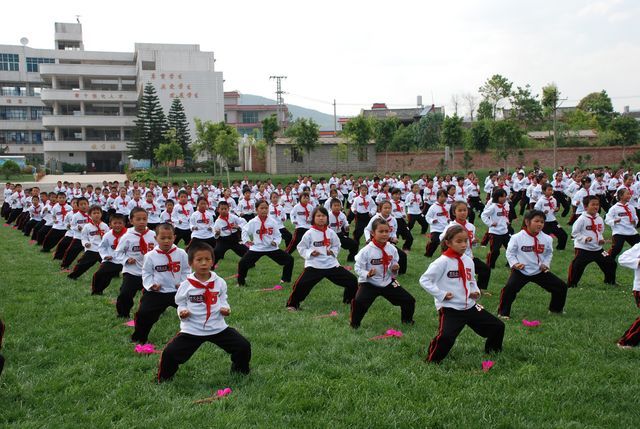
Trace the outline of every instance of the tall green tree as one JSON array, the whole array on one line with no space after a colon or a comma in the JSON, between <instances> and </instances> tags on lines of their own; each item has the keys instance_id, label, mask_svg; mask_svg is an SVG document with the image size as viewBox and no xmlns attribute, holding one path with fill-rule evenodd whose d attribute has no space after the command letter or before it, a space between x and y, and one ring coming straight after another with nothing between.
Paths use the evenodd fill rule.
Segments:
<instances>
[{"instance_id":1,"label":"tall green tree","mask_svg":"<svg viewBox=\"0 0 640 429\"><path fill-rule=\"evenodd\" d=\"M482 153L486 152L491 142L491 138L490 129L488 125L488 120L480 120L476 122L472 125L471 132L471 140L473 147L477 150Z\"/></svg>"},{"instance_id":2,"label":"tall green tree","mask_svg":"<svg viewBox=\"0 0 640 429\"><path fill-rule=\"evenodd\" d=\"M512 102L511 102L513 110L512 118L518 120L527 129L532 125L541 121L543 117L543 110L537 94L533 96L529 83L524 87L518 87L512 94Z\"/></svg>"},{"instance_id":3,"label":"tall green tree","mask_svg":"<svg viewBox=\"0 0 640 429\"><path fill-rule=\"evenodd\" d=\"M377 151L386 151L390 150L394 136L400 124L397 118L393 117L384 119L376 120L374 126L376 146Z\"/></svg>"},{"instance_id":4,"label":"tall green tree","mask_svg":"<svg viewBox=\"0 0 640 429\"><path fill-rule=\"evenodd\" d=\"M221 128L217 135L214 146L217 156L223 160L227 175L228 186L231 186L229 168L231 166L237 165L238 159L238 143L240 139L240 133L233 127L226 126Z\"/></svg>"},{"instance_id":5,"label":"tall green tree","mask_svg":"<svg viewBox=\"0 0 640 429\"><path fill-rule=\"evenodd\" d=\"M134 129L132 142L128 143L128 150L133 157L139 159L146 159L153 160L154 156L154 151L159 145L165 141L165 134L168 128L166 118L153 84L147 83L144 88L143 93L138 102L138 111Z\"/></svg>"},{"instance_id":6,"label":"tall green tree","mask_svg":"<svg viewBox=\"0 0 640 429\"><path fill-rule=\"evenodd\" d=\"M505 120L501 121L496 121L491 123L491 137L496 149L496 157L504 162L504 167L506 167L508 157L517 151L522 145L524 136L523 132L517 123L512 120Z\"/></svg>"},{"instance_id":7,"label":"tall green tree","mask_svg":"<svg viewBox=\"0 0 640 429\"><path fill-rule=\"evenodd\" d=\"M165 163L167 170L167 178L170 174L170 163L172 162L177 163L177 160L183 157L183 151L181 146L178 141L177 132L174 128L170 128L165 135L166 143L162 143L159 147L154 150L155 160L161 163Z\"/></svg>"},{"instance_id":8,"label":"tall green tree","mask_svg":"<svg viewBox=\"0 0 640 429\"><path fill-rule=\"evenodd\" d=\"M218 152L217 140L220 134L232 134L235 129L229 125L223 122L215 123L211 121L203 121L198 118L195 118L196 142L192 145L194 152L198 155L205 156L209 162L212 162L215 176L215 165L223 159Z\"/></svg>"},{"instance_id":9,"label":"tall green tree","mask_svg":"<svg viewBox=\"0 0 640 429\"><path fill-rule=\"evenodd\" d=\"M436 148L440 143L440 134L444 120L444 116L440 113L428 113L428 114L421 118L419 122L414 125L414 137L417 148L422 150Z\"/></svg>"},{"instance_id":10,"label":"tall green tree","mask_svg":"<svg viewBox=\"0 0 640 429\"><path fill-rule=\"evenodd\" d=\"M176 141L180 146L182 150L185 163L189 165L192 161L192 151L190 146L192 141L187 118L182 104L180 98L174 98L171 105L167 118L168 127L175 130L175 137Z\"/></svg>"},{"instance_id":11,"label":"tall green tree","mask_svg":"<svg viewBox=\"0 0 640 429\"><path fill-rule=\"evenodd\" d=\"M265 141L269 146L273 145L276 139L276 135L280 129L277 117L274 113L268 117L264 118L262 121L263 137Z\"/></svg>"},{"instance_id":12,"label":"tall green tree","mask_svg":"<svg viewBox=\"0 0 640 429\"><path fill-rule=\"evenodd\" d=\"M556 113L558 106L560 98L560 91L555 83L551 83L546 85L542 88L542 92L541 105L543 109L543 115L550 118Z\"/></svg>"},{"instance_id":13,"label":"tall green tree","mask_svg":"<svg viewBox=\"0 0 640 429\"><path fill-rule=\"evenodd\" d=\"M343 134L349 142L356 150L360 158L362 158L364 152L366 152L369 142L372 141L375 135L375 130L374 123L371 118L360 115L349 120L345 125L343 129Z\"/></svg>"},{"instance_id":14,"label":"tall green tree","mask_svg":"<svg viewBox=\"0 0 640 429\"><path fill-rule=\"evenodd\" d=\"M478 106L477 113L477 121L489 120L494 120L493 108L492 104L486 99L480 102Z\"/></svg>"},{"instance_id":15,"label":"tall green tree","mask_svg":"<svg viewBox=\"0 0 640 429\"><path fill-rule=\"evenodd\" d=\"M511 96L512 84L507 78L499 74L495 74L490 78L479 88L479 92L483 97L483 99L489 102L492 108L492 119L496 118L497 109L501 106L501 102L507 99Z\"/></svg>"},{"instance_id":16,"label":"tall green tree","mask_svg":"<svg viewBox=\"0 0 640 429\"><path fill-rule=\"evenodd\" d=\"M416 149L415 140L415 125L417 124L412 124L410 125L399 125L398 129L395 132L391 141L390 150L397 151L402 151L406 152Z\"/></svg>"},{"instance_id":17,"label":"tall green tree","mask_svg":"<svg viewBox=\"0 0 640 429\"><path fill-rule=\"evenodd\" d=\"M454 164L454 153L457 147L462 146L463 136L462 118L455 115L446 117L443 122L441 136L441 142L443 145L451 148L452 167Z\"/></svg>"},{"instance_id":18,"label":"tall green tree","mask_svg":"<svg viewBox=\"0 0 640 429\"><path fill-rule=\"evenodd\" d=\"M319 126L312 118L297 118L287 130L286 135L291 138L294 145L298 149L306 153L305 162L308 174L311 162L310 157L311 152L315 150L319 144Z\"/></svg>"},{"instance_id":19,"label":"tall green tree","mask_svg":"<svg viewBox=\"0 0 640 429\"><path fill-rule=\"evenodd\" d=\"M582 110L594 114L598 123L600 130L606 130L614 117L614 111L612 102L606 91L602 90L601 92L593 92L581 99L577 107Z\"/></svg>"}]
</instances>

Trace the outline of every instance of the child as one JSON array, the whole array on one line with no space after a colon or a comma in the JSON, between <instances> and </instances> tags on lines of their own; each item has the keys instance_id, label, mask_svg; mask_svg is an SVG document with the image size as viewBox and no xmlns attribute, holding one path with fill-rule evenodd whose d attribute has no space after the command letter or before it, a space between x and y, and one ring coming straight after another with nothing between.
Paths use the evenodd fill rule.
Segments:
<instances>
[{"instance_id":1,"label":"child","mask_svg":"<svg viewBox=\"0 0 640 429\"><path fill-rule=\"evenodd\" d=\"M66 203L66 193L62 192L58 192L57 197L57 202L52 209L52 226L51 228L44 238L42 252L48 252L59 243L60 240L64 237L68 227L64 221L68 213L72 212L72 206Z\"/></svg>"},{"instance_id":2,"label":"child","mask_svg":"<svg viewBox=\"0 0 640 429\"><path fill-rule=\"evenodd\" d=\"M311 227L311 211L314 209L310 202L310 198L309 193L305 191L299 195L299 203L294 206L290 215L293 224L295 228L293 237L286 249L286 252L290 254L294 252L302 237Z\"/></svg>"},{"instance_id":3,"label":"child","mask_svg":"<svg viewBox=\"0 0 640 429\"><path fill-rule=\"evenodd\" d=\"M35 228L43 219L44 204L41 203L39 195L32 197L32 203L28 210L29 215L29 219L23 228L23 232L25 236L29 236Z\"/></svg>"},{"instance_id":4,"label":"child","mask_svg":"<svg viewBox=\"0 0 640 429\"><path fill-rule=\"evenodd\" d=\"M292 292L286 304L289 310L298 310L302 301L306 298L316 284L326 278L335 284L344 288L343 303L351 303L356 294L358 281L354 275L341 266L337 259L340 248L340 241L336 233L331 229L327 227L328 219L328 213L324 207L316 207L312 214L312 226L304 235L297 247L299 254L305 261L304 270L294 283Z\"/></svg>"},{"instance_id":5,"label":"child","mask_svg":"<svg viewBox=\"0 0 640 429\"><path fill-rule=\"evenodd\" d=\"M84 197L77 198L78 211L71 216L70 230L73 234L72 239L65 252L61 262L61 271L70 272L69 268L78 255L82 252L83 248L82 241L82 230L85 225L89 223L90 217L88 213L87 213L89 206L88 200Z\"/></svg>"},{"instance_id":6,"label":"child","mask_svg":"<svg viewBox=\"0 0 640 429\"><path fill-rule=\"evenodd\" d=\"M133 226L127 232L119 241L115 251L115 260L122 261L123 267L123 278L121 287L116 303L116 308L118 317L128 318L134 303L133 300L137 292L143 289L142 282L142 268L144 255L153 249L156 244L155 233L147 228L147 213L142 207L134 207L130 213L130 220Z\"/></svg>"},{"instance_id":7,"label":"child","mask_svg":"<svg viewBox=\"0 0 640 429\"><path fill-rule=\"evenodd\" d=\"M616 273L616 265L615 261L601 246L605 243L603 235L604 231L604 222L598 213L600 206L599 197L591 195L584 198L581 204L585 206L585 211L577 219L573 225L571 234L574 240L575 255L570 265L568 275L568 287L576 287L581 278L584 271L588 264L592 262L596 262L604 274L604 284L615 285Z\"/></svg>"},{"instance_id":8,"label":"child","mask_svg":"<svg viewBox=\"0 0 640 429\"><path fill-rule=\"evenodd\" d=\"M119 194L112 203L115 209L115 213L123 215L128 223L128 219L130 211L129 204L131 198L127 194L127 187L123 187L119 189Z\"/></svg>"},{"instance_id":9,"label":"child","mask_svg":"<svg viewBox=\"0 0 640 429\"><path fill-rule=\"evenodd\" d=\"M449 229L457 225L462 227L467 231L469 243L465 250L465 254L472 259L474 266L474 270L478 277L477 284L481 292L486 295L491 296L487 292L491 271L486 263L473 255L473 248L477 243L477 239L475 234L476 228L473 224L467 221L467 218L469 209L467 204L462 201L457 201L451 206L451 211L455 218L445 227L443 233L439 236L441 243Z\"/></svg>"},{"instance_id":10,"label":"child","mask_svg":"<svg viewBox=\"0 0 640 429\"><path fill-rule=\"evenodd\" d=\"M243 192L244 197L238 202L237 206L238 214L242 217L248 222L255 217L256 209L256 204L255 200L251 196L251 190L247 186Z\"/></svg>"},{"instance_id":11,"label":"child","mask_svg":"<svg viewBox=\"0 0 640 429\"><path fill-rule=\"evenodd\" d=\"M73 216L77 213L78 209L77 198L72 198L71 203L72 211L67 213L64 219L63 223L66 232L62 238L58 243L54 252L53 259L56 260L62 260L66 251L71 243L74 236L74 232L71 228L71 220Z\"/></svg>"},{"instance_id":12,"label":"child","mask_svg":"<svg viewBox=\"0 0 640 429\"><path fill-rule=\"evenodd\" d=\"M76 280L84 273L90 269L95 263L101 261L99 250L103 237L108 231L108 226L102 222L102 208L98 205L94 205L89 210L90 221L83 226L81 234L81 244L85 251L83 255L78 261L73 270L68 276L69 279Z\"/></svg>"},{"instance_id":13,"label":"child","mask_svg":"<svg viewBox=\"0 0 640 429\"><path fill-rule=\"evenodd\" d=\"M430 226L430 240L426 247L424 256L428 257L432 257L440 243L440 235L444 230L450 219L450 206L446 203L447 199L447 193L444 189L437 192L437 201L428 210L425 216L426 221Z\"/></svg>"},{"instance_id":14,"label":"child","mask_svg":"<svg viewBox=\"0 0 640 429\"><path fill-rule=\"evenodd\" d=\"M161 216L162 211L163 207L158 203L154 201L154 195L153 191L147 191L145 195L145 200L141 206L147 211L149 220L148 224L148 228L154 230L158 224L162 223ZM163 204L166 204L166 200L163 200Z\"/></svg>"},{"instance_id":15,"label":"child","mask_svg":"<svg viewBox=\"0 0 640 429\"><path fill-rule=\"evenodd\" d=\"M540 198L539 198L534 207L535 210L542 211L545 215L545 223L542 231L546 234L549 235L553 234L558 239L557 250L563 250L565 249L568 237L566 233L558 224L555 213L557 213L560 209L556 199L553 195L553 186L548 183L544 183L541 188L544 195Z\"/></svg>"},{"instance_id":16,"label":"child","mask_svg":"<svg viewBox=\"0 0 640 429\"><path fill-rule=\"evenodd\" d=\"M44 239L52 228L54 220L53 212L53 208L57 202L57 197L55 193L51 192L48 197L43 209L43 223L41 227L36 231L34 231L35 239L32 235L32 239L36 240L36 244L40 246L44 243Z\"/></svg>"},{"instance_id":17,"label":"child","mask_svg":"<svg viewBox=\"0 0 640 429\"><path fill-rule=\"evenodd\" d=\"M620 265L634 270L634 274L633 295L635 299L636 306L640 309L640 244L636 244L630 249L621 254L618 260ZM640 343L640 318L637 318L630 327L618 341L617 344L620 349L629 349L636 346Z\"/></svg>"},{"instance_id":18,"label":"child","mask_svg":"<svg viewBox=\"0 0 640 429\"><path fill-rule=\"evenodd\" d=\"M242 218L230 212L230 206L228 202L224 201L220 201L218 205L218 217L213 226L216 242L216 246L214 252L215 261L219 263L224 257L225 253L229 250L233 250L238 256L242 257L247 251L247 247L240 243L239 231L241 227L245 225L246 221Z\"/></svg>"},{"instance_id":19,"label":"child","mask_svg":"<svg viewBox=\"0 0 640 429\"><path fill-rule=\"evenodd\" d=\"M425 273L421 276L419 281L422 288L434 297L435 306L439 314L439 327L437 336L431 340L426 361L440 363L449 353L462 329L467 325L478 334L486 339L485 346L485 353L501 352L505 327L503 323L475 302L481 295L475 280L473 261L465 253L468 246L468 232L461 225L453 225L444 233L443 242L447 248L440 257L431 263Z\"/></svg>"},{"instance_id":20,"label":"child","mask_svg":"<svg viewBox=\"0 0 640 429\"><path fill-rule=\"evenodd\" d=\"M23 204L25 195L22 189L22 184L15 184L13 193L10 198L10 212L7 221L8 225L12 224L18 217L22 213L24 205Z\"/></svg>"},{"instance_id":21,"label":"child","mask_svg":"<svg viewBox=\"0 0 640 429\"><path fill-rule=\"evenodd\" d=\"M414 240L411 232L407 225L405 207L401 199L401 190L397 188L394 188L391 193L392 199L391 198L392 208L392 214L396 221L397 225L397 235L403 238L404 241L402 249L406 253L410 252Z\"/></svg>"},{"instance_id":22,"label":"child","mask_svg":"<svg viewBox=\"0 0 640 429\"><path fill-rule=\"evenodd\" d=\"M187 253L174 244L175 236L173 225L162 223L155 230L157 246L152 250L145 254L142 269L142 285L144 289L139 305L138 310L135 314L135 328L130 340L143 344L147 342L150 331L164 311L171 306L176 307L175 296L178 289L190 273Z\"/></svg>"},{"instance_id":23,"label":"child","mask_svg":"<svg viewBox=\"0 0 640 429\"><path fill-rule=\"evenodd\" d=\"M421 227L421 233L422 235L426 234L429 225L423 214L423 201L422 197L419 193L419 184L414 184L410 193L406 197L404 202L407 209L408 217L408 228L410 232L417 221ZM437 192L436 194L436 200L437 198Z\"/></svg>"},{"instance_id":24,"label":"child","mask_svg":"<svg viewBox=\"0 0 640 429\"><path fill-rule=\"evenodd\" d=\"M395 218L391 214L392 209L391 202L385 201L380 203L378 209L378 213L372 217L364 232L365 239L368 243L371 239L372 233L372 225L375 219L382 219L386 221L389 227L389 237L388 241L395 247L398 252L399 260L399 275L405 274L407 269L407 257L406 253L397 247L398 240L397 235L397 223Z\"/></svg>"},{"instance_id":25,"label":"child","mask_svg":"<svg viewBox=\"0 0 640 429\"><path fill-rule=\"evenodd\" d=\"M355 256L358 251L358 245L354 240L349 237L349 224L346 215L341 211L342 207L342 202L338 199L335 198L330 200L331 208L329 215L328 225L337 235L340 241L341 248L348 250L349 253L347 257L347 262L355 262Z\"/></svg>"},{"instance_id":26,"label":"child","mask_svg":"<svg viewBox=\"0 0 640 429\"><path fill-rule=\"evenodd\" d=\"M249 250L243 255L238 264L238 285L244 287L247 273L250 268L254 267L256 262L263 256L267 256L275 262L283 267L281 283L291 282L294 260L292 256L278 247L282 238L275 221L268 216L269 204L263 200L258 202L256 208L258 216L250 220L247 224L242 227L242 241L245 245L249 246Z\"/></svg>"},{"instance_id":27,"label":"child","mask_svg":"<svg viewBox=\"0 0 640 429\"><path fill-rule=\"evenodd\" d=\"M359 190L360 194L356 197L355 197L351 206L351 210L354 214L356 224L353 237L359 247L360 237L364 234L364 230L371 218L376 212L376 206L372 198L368 194L368 189L366 185L360 185ZM373 185L371 189L375 189Z\"/></svg>"},{"instance_id":28,"label":"child","mask_svg":"<svg viewBox=\"0 0 640 429\"><path fill-rule=\"evenodd\" d=\"M284 224L287 218L283 208L279 203L280 198L277 192L272 192L270 195L270 199L271 203L269 207L269 215L275 220L278 225L279 230L283 238L285 243L285 247L288 247L292 239L292 235L286 228Z\"/></svg>"},{"instance_id":29,"label":"child","mask_svg":"<svg viewBox=\"0 0 640 429\"><path fill-rule=\"evenodd\" d=\"M581 188L575 192L572 198L572 205L574 209L574 212L569 221L567 225L573 225L578 218L585 210L583 202L586 197L591 196L590 191L591 184L592 182L590 177L586 176L581 179Z\"/></svg>"},{"instance_id":30,"label":"child","mask_svg":"<svg viewBox=\"0 0 640 429\"><path fill-rule=\"evenodd\" d=\"M534 282L552 294L549 306L549 312L562 314L566 299L567 291L567 285L550 271L553 241L550 236L542 232L545 220L545 214L537 210L533 210L525 214L523 230L512 236L507 248L506 255L511 271L510 277L501 292L498 310L498 316L505 319L509 319L512 304L520 290L529 282Z\"/></svg>"},{"instance_id":31,"label":"child","mask_svg":"<svg viewBox=\"0 0 640 429\"><path fill-rule=\"evenodd\" d=\"M213 229L214 221L214 217L208 209L210 207L206 197L202 196L197 199L197 210L191 216L189 221L191 226L191 242L196 241L205 242L213 248L216 246L216 242Z\"/></svg>"},{"instance_id":32,"label":"child","mask_svg":"<svg viewBox=\"0 0 640 429\"><path fill-rule=\"evenodd\" d=\"M182 190L178 192L178 203L176 209L173 213L173 224L175 228L175 240L174 244L178 245L182 239L187 247L189 245L191 238L191 233L190 218L194 211L192 204L188 202L189 196L188 191Z\"/></svg>"},{"instance_id":33,"label":"child","mask_svg":"<svg viewBox=\"0 0 640 429\"><path fill-rule=\"evenodd\" d=\"M174 210L174 201L171 199L167 199L165 202L165 210L161 213L160 218L162 223L168 223L173 225L174 224L173 220Z\"/></svg>"},{"instance_id":34,"label":"child","mask_svg":"<svg viewBox=\"0 0 640 429\"><path fill-rule=\"evenodd\" d=\"M362 320L369 308L378 296L382 296L393 305L401 307L401 323L413 324L413 316L415 309L415 298L397 283L395 277L399 269L398 260L398 253L395 247L388 242L389 234L389 225L382 219L376 219L372 225L372 239L366 246L362 248L356 256L355 270L358 275L359 288L352 303L350 321L351 328L359 328Z\"/></svg>"},{"instance_id":35,"label":"child","mask_svg":"<svg viewBox=\"0 0 640 429\"><path fill-rule=\"evenodd\" d=\"M158 382L166 381L172 378L180 365L186 363L203 342L212 342L231 355L231 372L248 374L250 370L251 347L249 342L233 328L227 326L224 317L231 315L227 297L227 283L211 270L214 264L212 248L205 243L196 243L189 248L188 261L193 271L181 285L175 297L180 324L180 332L164 347L159 363Z\"/></svg>"},{"instance_id":36,"label":"child","mask_svg":"<svg viewBox=\"0 0 640 429\"><path fill-rule=\"evenodd\" d=\"M488 228L490 250L487 254L487 264L491 269L495 268L496 261L499 256L501 247L507 247L510 237L509 205L506 201L507 197L507 192L503 189L496 189L493 193L492 202L486 206L481 215L482 220Z\"/></svg>"},{"instance_id":37,"label":"child","mask_svg":"<svg viewBox=\"0 0 640 429\"><path fill-rule=\"evenodd\" d=\"M118 246L120 240L128 230L125 227L125 219L123 215L115 213L111 215L109 220L111 229L104 235L99 245L98 250L102 261L98 269L93 275L91 285L92 295L102 295L104 290L108 287L113 278L118 277L123 267L122 261L118 260L115 254L115 250Z\"/></svg>"},{"instance_id":38,"label":"child","mask_svg":"<svg viewBox=\"0 0 640 429\"><path fill-rule=\"evenodd\" d=\"M615 259L621 252L625 242L629 243L632 247L640 241L640 236L636 230L636 226L638 219L634 208L629 206L629 202L631 198L631 192L626 188L620 188L617 192L617 198L618 202L611 207L607 213L605 219L605 223L611 227L612 231L612 246L609 255Z\"/></svg>"}]
</instances>

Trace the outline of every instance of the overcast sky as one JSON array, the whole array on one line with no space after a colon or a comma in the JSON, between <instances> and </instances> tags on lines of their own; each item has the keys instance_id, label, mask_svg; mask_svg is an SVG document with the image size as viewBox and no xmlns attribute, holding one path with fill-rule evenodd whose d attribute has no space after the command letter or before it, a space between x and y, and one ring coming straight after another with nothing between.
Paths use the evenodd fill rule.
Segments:
<instances>
[{"instance_id":1,"label":"overcast sky","mask_svg":"<svg viewBox=\"0 0 640 429\"><path fill-rule=\"evenodd\" d=\"M275 84L268 76L276 74L289 76L283 83L286 102L333 113L332 100L337 99L339 115L352 115L375 102L384 102L393 107L415 106L417 95L422 95L424 104L444 105L452 113L451 94L475 93L484 80L496 73L502 74L519 86L529 83L537 94L545 83L556 82L568 105L575 105L586 93L606 89L618 111L627 105L640 110L640 2L633 0L578 1L574 0L500 1L332 1L313 2L297 1L171 1L47 1L33 0L27 3L3 0L0 44L18 44L21 37L28 37L31 48L53 47L54 22L74 22L78 14L83 25L85 50L132 51L134 42L197 43L204 50L215 52L217 69L224 73L225 89L274 98ZM461 106L460 113L466 113L467 107Z\"/></svg>"}]
</instances>

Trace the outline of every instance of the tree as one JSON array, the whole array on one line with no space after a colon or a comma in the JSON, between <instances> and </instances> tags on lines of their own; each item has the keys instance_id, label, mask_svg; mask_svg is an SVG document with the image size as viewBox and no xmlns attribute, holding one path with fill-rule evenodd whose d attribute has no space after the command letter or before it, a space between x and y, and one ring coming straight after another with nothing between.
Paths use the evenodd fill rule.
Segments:
<instances>
[{"instance_id":1,"label":"tree","mask_svg":"<svg viewBox=\"0 0 640 429\"><path fill-rule=\"evenodd\" d=\"M511 95L512 83L506 78L498 74L495 74L490 78L479 88L479 92L485 100L489 102L492 108L492 118L495 119L497 110L502 100L506 99Z\"/></svg>"},{"instance_id":2,"label":"tree","mask_svg":"<svg viewBox=\"0 0 640 429\"><path fill-rule=\"evenodd\" d=\"M442 144L451 148L451 154L452 166L454 166L454 154L456 146L461 145L463 137L462 118L461 118L454 114L453 116L445 118L442 125L441 140Z\"/></svg>"},{"instance_id":3,"label":"tree","mask_svg":"<svg viewBox=\"0 0 640 429\"><path fill-rule=\"evenodd\" d=\"M360 115L349 120L343 128L343 134L347 139L355 148L359 157L362 157L363 151L366 152L369 142L374 138L375 134L374 122L370 118Z\"/></svg>"},{"instance_id":4,"label":"tree","mask_svg":"<svg viewBox=\"0 0 640 429\"><path fill-rule=\"evenodd\" d=\"M6 160L0 168L0 170L6 179L10 179L13 176L20 174L21 169L20 168L20 167L15 161L11 160Z\"/></svg>"},{"instance_id":5,"label":"tree","mask_svg":"<svg viewBox=\"0 0 640 429\"><path fill-rule=\"evenodd\" d=\"M451 97L451 105L453 106L454 110L454 115L458 116L458 108L460 104L460 96L457 94L453 94Z\"/></svg>"},{"instance_id":6,"label":"tree","mask_svg":"<svg viewBox=\"0 0 640 429\"><path fill-rule=\"evenodd\" d=\"M137 119L134 121L135 125L132 142L128 144L128 150L133 157L139 159L148 159L153 160L154 156L154 151L160 144L164 142L164 136L167 130L167 124L164 112L158 98L153 84L147 83L144 88L143 94L138 102L138 108Z\"/></svg>"},{"instance_id":7,"label":"tree","mask_svg":"<svg viewBox=\"0 0 640 429\"><path fill-rule=\"evenodd\" d=\"M471 93L467 93L463 95L463 98L466 102L471 123L472 121L473 123L474 115L475 110L476 112L477 104L477 97L473 94Z\"/></svg>"},{"instance_id":8,"label":"tree","mask_svg":"<svg viewBox=\"0 0 640 429\"><path fill-rule=\"evenodd\" d=\"M400 124L397 118L393 117L377 120L374 123L374 138L376 142L376 151L387 151L390 149L394 135L398 129Z\"/></svg>"},{"instance_id":9,"label":"tree","mask_svg":"<svg viewBox=\"0 0 640 429\"><path fill-rule=\"evenodd\" d=\"M553 119L553 164L554 170L557 166L557 146L558 142L557 129L557 111L560 99L560 93L556 84L551 82L542 88L542 96L541 103L543 110L543 114L547 117Z\"/></svg>"},{"instance_id":10,"label":"tree","mask_svg":"<svg viewBox=\"0 0 640 429\"><path fill-rule=\"evenodd\" d=\"M170 163L172 162L176 163L183 155L183 150L178 140L176 129L170 128L165 135L167 143L162 143L159 147L154 150L155 160L161 163L165 163L167 168L167 178L170 174Z\"/></svg>"},{"instance_id":11,"label":"tree","mask_svg":"<svg viewBox=\"0 0 640 429\"><path fill-rule=\"evenodd\" d=\"M208 161L212 161L214 173L215 176L215 166L218 160L222 159L219 153L216 144L218 137L221 133L228 134L236 129L222 122L216 123L209 121L202 122L199 118L195 118L196 140L193 149L196 154L206 156Z\"/></svg>"},{"instance_id":12,"label":"tree","mask_svg":"<svg viewBox=\"0 0 640 429\"><path fill-rule=\"evenodd\" d=\"M406 126L400 125L394 134L392 141L390 146L391 150L398 151L402 151L407 152L415 149L415 124L411 124Z\"/></svg>"},{"instance_id":13,"label":"tree","mask_svg":"<svg viewBox=\"0 0 640 429\"><path fill-rule=\"evenodd\" d=\"M431 112L421 118L419 122L415 124L414 133L415 143L418 149L425 149L436 148L440 142L440 134L444 118L444 117L441 113Z\"/></svg>"},{"instance_id":14,"label":"tree","mask_svg":"<svg viewBox=\"0 0 640 429\"><path fill-rule=\"evenodd\" d=\"M286 135L291 138L295 147L307 153L305 164L307 164L307 173L309 172L310 164L310 153L319 145L319 126L312 118L297 118L287 130Z\"/></svg>"},{"instance_id":15,"label":"tree","mask_svg":"<svg viewBox=\"0 0 640 429\"><path fill-rule=\"evenodd\" d=\"M640 124L633 117L627 116L619 116L612 120L610 127L611 131L616 132L620 136L619 140L623 147L623 158L625 158L625 146L630 146L635 145L638 141L640 129Z\"/></svg>"},{"instance_id":16,"label":"tree","mask_svg":"<svg viewBox=\"0 0 640 429\"><path fill-rule=\"evenodd\" d=\"M277 115L273 114L267 117L262 120L263 137L268 146L272 146L276 139L276 133L281 130L278 122Z\"/></svg>"},{"instance_id":17,"label":"tree","mask_svg":"<svg viewBox=\"0 0 640 429\"><path fill-rule=\"evenodd\" d=\"M461 162L460 163L461 167L466 171L468 171L473 167L473 163L472 162L473 158L469 151L465 150L463 154L463 158Z\"/></svg>"},{"instance_id":18,"label":"tree","mask_svg":"<svg viewBox=\"0 0 640 429\"><path fill-rule=\"evenodd\" d=\"M613 106L610 98L605 90L600 91L602 92L597 92L591 93L581 99L577 107L578 109L595 114L600 130L606 130L614 116Z\"/></svg>"},{"instance_id":19,"label":"tree","mask_svg":"<svg viewBox=\"0 0 640 429\"><path fill-rule=\"evenodd\" d=\"M589 129L598 129L598 124L597 119L593 113L587 112L580 109L577 109L564 113L562 120L570 129L575 131Z\"/></svg>"},{"instance_id":20,"label":"tree","mask_svg":"<svg viewBox=\"0 0 640 429\"><path fill-rule=\"evenodd\" d=\"M515 121L511 120L505 120L501 121L496 121L491 123L491 137L495 145L496 151L496 157L504 161L504 166L506 169L506 163L508 158L511 154L519 149L523 141L523 132Z\"/></svg>"},{"instance_id":21,"label":"tree","mask_svg":"<svg viewBox=\"0 0 640 429\"><path fill-rule=\"evenodd\" d=\"M238 156L238 144L240 137L239 132L235 128L228 126L222 122L218 125L225 125L219 127L219 131L215 140L214 148L217 156L223 160L227 173L228 186L231 186L229 170L229 166L237 164Z\"/></svg>"},{"instance_id":22,"label":"tree","mask_svg":"<svg viewBox=\"0 0 640 429\"><path fill-rule=\"evenodd\" d=\"M477 121L489 120L494 120L493 112L493 108L491 104L488 100L483 100L478 104L477 115Z\"/></svg>"},{"instance_id":23,"label":"tree","mask_svg":"<svg viewBox=\"0 0 640 429\"><path fill-rule=\"evenodd\" d=\"M186 164L190 164L192 160L192 151L190 146L191 142L191 138L188 121L184 111L184 108L179 98L174 98L171 105L167 118L167 122L169 129L175 129L175 137L176 141L182 150L184 160Z\"/></svg>"},{"instance_id":24,"label":"tree","mask_svg":"<svg viewBox=\"0 0 640 429\"><path fill-rule=\"evenodd\" d=\"M518 86L512 95L512 106L513 110L512 117L516 119L525 126L525 130L532 124L542 121L543 113L542 105L538 99L538 95L532 95L530 85L527 84L524 88Z\"/></svg>"},{"instance_id":25,"label":"tree","mask_svg":"<svg viewBox=\"0 0 640 429\"><path fill-rule=\"evenodd\" d=\"M485 153L490 144L491 140L490 130L487 124L487 120L476 121L472 126L471 131L471 139L473 147L481 153Z\"/></svg>"}]
</instances>

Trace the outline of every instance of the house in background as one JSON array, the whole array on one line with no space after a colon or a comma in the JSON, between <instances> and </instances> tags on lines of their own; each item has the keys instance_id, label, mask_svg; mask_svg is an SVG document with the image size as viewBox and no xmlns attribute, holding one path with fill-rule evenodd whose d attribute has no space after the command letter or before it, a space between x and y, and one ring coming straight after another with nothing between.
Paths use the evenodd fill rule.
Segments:
<instances>
[{"instance_id":1,"label":"house in background","mask_svg":"<svg viewBox=\"0 0 640 429\"><path fill-rule=\"evenodd\" d=\"M240 91L229 91L224 93L224 119L225 123L236 128L241 136L245 135L249 136L253 134L254 130L257 130L257 138L262 138L262 120L272 115L276 115L280 120L285 129L288 123L289 113L288 109L286 105L279 106L276 104L270 104L250 105L240 104Z\"/></svg>"}]
</instances>

